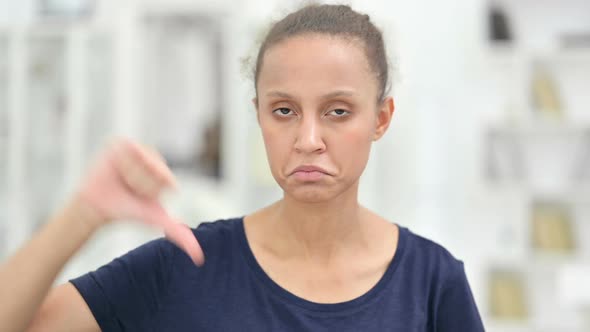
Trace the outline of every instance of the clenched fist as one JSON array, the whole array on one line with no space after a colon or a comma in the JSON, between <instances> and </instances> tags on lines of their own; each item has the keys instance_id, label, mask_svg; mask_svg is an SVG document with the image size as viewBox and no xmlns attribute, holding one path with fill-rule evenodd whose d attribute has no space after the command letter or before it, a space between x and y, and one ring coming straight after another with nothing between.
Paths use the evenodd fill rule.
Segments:
<instances>
[{"instance_id":1,"label":"clenched fist","mask_svg":"<svg viewBox=\"0 0 590 332\"><path fill-rule=\"evenodd\" d=\"M204 261L204 255L201 248L189 227L172 219L159 202L160 193L165 189L176 186L174 177L164 160L155 150L149 148L125 139L119 139L106 148L98 157L83 180L74 200L85 205L85 209L90 211L95 218L91 218L95 228L118 219L130 219L140 221L158 227L164 231L166 237L187 253L197 265L202 265Z\"/></svg>"}]
</instances>

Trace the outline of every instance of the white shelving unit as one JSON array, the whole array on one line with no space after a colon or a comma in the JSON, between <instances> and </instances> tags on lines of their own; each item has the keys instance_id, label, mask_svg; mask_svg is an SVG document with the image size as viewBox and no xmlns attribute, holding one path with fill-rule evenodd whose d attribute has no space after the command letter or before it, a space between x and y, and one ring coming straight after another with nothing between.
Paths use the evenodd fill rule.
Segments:
<instances>
[{"instance_id":1,"label":"white shelving unit","mask_svg":"<svg viewBox=\"0 0 590 332\"><path fill-rule=\"evenodd\" d=\"M101 31L82 26L68 26L42 25L29 28L0 28L0 39L5 40L5 53L1 61L5 63L4 79L10 83L3 87L2 110L6 115L3 125L7 130L5 150L8 157L2 174L6 184L3 188L7 198L1 200L7 203L8 212L3 224L10 236L5 243L7 250L12 250L22 242L53 209L61 204L79 177L88 155L86 151L90 142L85 135L87 131L88 98L101 98L100 87L90 85L86 74L94 69L90 66L91 40L101 35ZM17 223L8 223L7 220L22 220ZM104 118L109 119L111 114L105 114ZM98 52L98 56L109 56Z\"/></svg>"},{"instance_id":2,"label":"white shelving unit","mask_svg":"<svg viewBox=\"0 0 590 332\"><path fill-rule=\"evenodd\" d=\"M91 158L106 142L106 138L122 135L150 143L150 133L141 127L143 115L140 108L142 98L140 70L139 65L145 57L141 52L141 33L147 14L165 16L177 14L181 18L189 12L196 15L217 15L201 8L160 6L155 10L137 5L123 6L110 13L109 19L72 21L41 20L25 25L0 26L0 128L0 152L9 158L0 161L0 210L1 258L17 249L49 215L61 206L74 189ZM196 222L212 218L212 209L224 206L223 213L236 214L240 206L228 188L235 188L227 177L221 182L180 173L182 194L166 199L166 203L179 217L183 217L194 227ZM152 232L133 231L119 231L124 243L102 252L103 257L112 258L156 235ZM96 261L83 264L79 272L69 272L70 277L98 266ZM233 146L239 137L230 137L232 141L226 144ZM87 252L93 251L91 243ZM232 136L226 132L221 135Z\"/></svg>"},{"instance_id":3,"label":"white shelving unit","mask_svg":"<svg viewBox=\"0 0 590 332\"><path fill-rule=\"evenodd\" d=\"M486 58L490 69L490 89L504 98L495 105L502 110L489 124L484 133L484 176L491 188L518 188L517 203L522 207L516 222L508 223L503 232L509 234L511 244L519 253L508 263L502 255L492 256L489 265L516 271L522 276L527 313L522 320L494 318L489 311L485 312L488 331L587 331L590 327L590 319L584 309L590 306L590 302L564 300L565 282L580 279L580 273L590 266L590 247L586 243L590 219L590 114L590 99L587 90L590 85L590 48L561 48L555 39L571 27L584 27L590 32L590 12L586 11L586 23L581 17L584 10L590 9L587 3L577 1L556 2L548 1L540 2L522 1L494 1L501 3L516 33L516 42L485 47ZM573 252L555 252L541 251L533 245L533 208L537 202L554 202L565 207L568 212L574 246ZM561 106L558 113L540 109L533 104L532 81L539 64L548 73L557 92ZM563 10L570 12L580 11L577 16L562 14ZM564 17L572 17L572 22L565 22ZM567 267L576 263L576 271Z\"/></svg>"}]
</instances>

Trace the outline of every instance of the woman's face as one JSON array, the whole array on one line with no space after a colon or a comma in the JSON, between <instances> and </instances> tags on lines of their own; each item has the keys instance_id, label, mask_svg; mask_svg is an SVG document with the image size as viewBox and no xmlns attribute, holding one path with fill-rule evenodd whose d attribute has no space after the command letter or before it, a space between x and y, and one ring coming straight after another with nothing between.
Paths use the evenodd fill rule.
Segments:
<instances>
[{"instance_id":1,"label":"woman's face","mask_svg":"<svg viewBox=\"0 0 590 332\"><path fill-rule=\"evenodd\" d=\"M327 201L349 190L356 190L359 178L367 163L372 142L383 134L389 124L393 110L393 100L389 98L381 104L377 104L378 86L375 74L371 71L361 43L337 37L318 35L306 35L288 38L266 50L257 86L257 116L261 129L272 174L285 193L300 201L311 202Z\"/></svg>"}]
</instances>

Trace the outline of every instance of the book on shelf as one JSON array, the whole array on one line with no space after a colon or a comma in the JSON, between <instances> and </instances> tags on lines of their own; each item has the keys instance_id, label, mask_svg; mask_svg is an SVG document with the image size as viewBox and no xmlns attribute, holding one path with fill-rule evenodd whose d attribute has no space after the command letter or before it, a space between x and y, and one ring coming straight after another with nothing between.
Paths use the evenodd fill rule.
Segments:
<instances>
[{"instance_id":1,"label":"book on shelf","mask_svg":"<svg viewBox=\"0 0 590 332\"><path fill-rule=\"evenodd\" d=\"M490 272L489 278L489 305L491 317L500 320L525 320L528 316L528 309L527 305L524 278L520 271L508 269L495 269Z\"/></svg>"},{"instance_id":2,"label":"book on shelf","mask_svg":"<svg viewBox=\"0 0 590 332\"><path fill-rule=\"evenodd\" d=\"M532 204L531 219L532 224L531 226L532 244L534 249L546 253L550 252L559 253L571 253L575 248L570 211L568 207L565 203L548 201L537 201Z\"/></svg>"},{"instance_id":3,"label":"book on shelf","mask_svg":"<svg viewBox=\"0 0 590 332\"><path fill-rule=\"evenodd\" d=\"M557 84L554 78L551 74L546 66L538 62L534 64L531 81L531 88L532 106L542 115L547 115L559 119L563 117L563 105L559 93Z\"/></svg>"}]
</instances>

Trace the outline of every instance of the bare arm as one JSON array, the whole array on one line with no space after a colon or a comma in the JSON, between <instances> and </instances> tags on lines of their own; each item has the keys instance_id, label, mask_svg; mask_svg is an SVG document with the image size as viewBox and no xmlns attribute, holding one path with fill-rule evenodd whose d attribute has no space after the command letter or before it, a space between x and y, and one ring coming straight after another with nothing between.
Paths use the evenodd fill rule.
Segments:
<instances>
[{"instance_id":1,"label":"bare arm","mask_svg":"<svg viewBox=\"0 0 590 332\"><path fill-rule=\"evenodd\" d=\"M64 331L91 332L100 332L101 330L85 301L75 287L70 283L66 283L51 290L45 299L41 307L37 312L32 323L26 331L31 332Z\"/></svg>"},{"instance_id":2,"label":"bare arm","mask_svg":"<svg viewBox=\"0 0 590 332\"><path fill-rule=\"evenodd\" d=\"M56 215L23 247L0 268L0 321L4 331L23 331L28 327L48 293L54 280L65 264L71 257L88 239L94 232L99 223L92 218L97 218L80 202L74 201ZM84 311L76 310L67 313L61 309L70 306L59 297L73 298L72 292L77 293L75 289L67 291L67 287L61 286L56 289L44 309L46 314L53 310L58 318L64 319L71 314L78 316L68 318L79 321L91 331L100 331L92 315L89 310ZM78 293L79 300L84 303ZM57 318L54 323L59 323Z\"/></svg>"}]
</instances>

